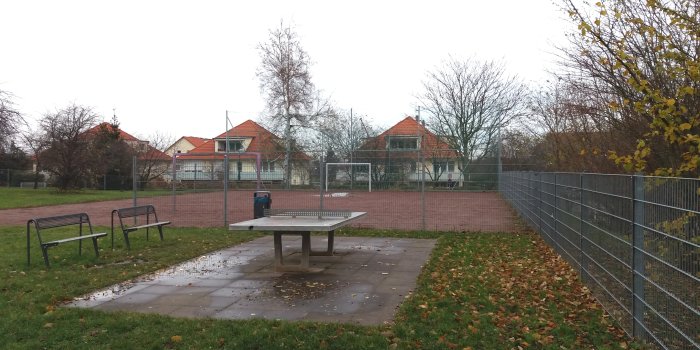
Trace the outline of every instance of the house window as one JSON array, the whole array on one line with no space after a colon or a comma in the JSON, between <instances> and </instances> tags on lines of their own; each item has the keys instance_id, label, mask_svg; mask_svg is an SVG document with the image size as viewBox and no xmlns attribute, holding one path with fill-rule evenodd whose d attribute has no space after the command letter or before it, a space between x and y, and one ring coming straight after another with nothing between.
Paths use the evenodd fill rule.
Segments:
<instances>
[{"instance_id":1,"label":"house window","mask_svg":"<svg viewBox=\"0 0 700 350\"><path fill-rule=\"evenodd\" d=\"M243 144L241 140L228 140L228 146L229 144L228 151L231 152L238 152L243 151ZM226 152L226 140L220 140L217 142L217 146L218 152Z\"/></svg>"},{"instance_id":2,"label":"house window","mask_svg":"<svg viewBox=\"0 0 700 350\"><path fill-rule=\"evenodd\" d=\"M397 138L390 138L388 148L391 150L414 150L418 149L418 142L417 138L413 137L408 138L406 137L399 137Z\"/></svg>"},{"instance_id":3,"label":"house window","mask_svg":"<svg viewBox=\"0 0 700 350\"><path fill-rule=\"evenodd\" d=\"M445 169L446 162L440 161L434 161L433 164L433 173L437 175L441 174Z\"/></svg>"}]
</instances>

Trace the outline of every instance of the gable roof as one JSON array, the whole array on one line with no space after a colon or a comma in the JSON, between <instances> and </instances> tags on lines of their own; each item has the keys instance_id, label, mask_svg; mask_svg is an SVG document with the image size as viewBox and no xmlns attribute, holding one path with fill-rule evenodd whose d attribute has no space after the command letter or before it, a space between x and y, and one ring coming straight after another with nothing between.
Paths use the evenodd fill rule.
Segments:
<instances>
[{"instance_id":1,"label":"gable roof","mask_svg":"<svg viewBox=\"0 0 700 350\"><path fill-rule=\"evenodd\" d=\"M392 137L411 136L421 138L421 149L426 157L444 157L451 158L457 155L446 142L429 130L420 122L412 117L408 116L376 137L367 140L360 148L362 150L386 150L387 140ZM394 152L402 152L400 151L391 151ZM416 152L414 151L406 151L409 152Z\"/></svg>"},{"instance_id":2,"label":"gable roof","mask_svg":"<svg viewBox=\"0 0 700 350\"><path fill-rule=\"evenodd\" d=\"M142 160L146 159L167 161L172 159L172 157L161 151L151 146L148 141L144 141L139 139L119 128L119 139L127 142L140 143L144 142L147 148L146 148L145 152L139 152L138 158ZM114 130L112 124L108 122L103 122L87 130L85 133L87 135L93 136L98 134L103 127L112 133Z\"/></svg>"},{"instance_id":3,"label":"gable roof","mask_svg":"<svg viewBox=\"0 0 700 350\"><path fill-rule=\"evenodd\" d=\"M214 138L216 140L223 140L227 138L235 137L252 138L250 145L246 149L247 152L269 152L277 149L278 143L281 139L277 136L255 122L249 119ZM213 150L213 143L212 145L212 152Z\"/></svg>"},{"instance_id":4,"label":"gable roof","mask_svg":"<svg viewBox=\"0 0 700 350\"><path fill-rule=\"evenodd\" d=\"M221 153L215 153L215 142L228 138L243 138L250 139L250 143L246 149L246 152L259 152L268 157L275 158L281 154L285 154L280 138L257 123L249 119L210 140L205 140L205 142L186 153L177 155L179 158L190 159L218 159L222 158ZM311 158L303 152L299 151L294 151L292 157L299 160L310 160ZM239 156L243 158L255 158L255 155L244 155ZM237 152L230 152L234 154Z\"/></svg>"},{"instance_id":5,"label":"gable roof","mask_svg":"<svg viewBox=\"0 0 700 350\"><path fill-rule=\"evenodd\" d=\"M173 158L169 155L149 145L147 147L147 151L143 153L139 156L139 159L143 160L144 159L159 160L164 161L169 161Z\"/></svg>"},{"instance_id":6,"label":"gable roof","mask_svg":"<svg viewBox=\"0 0 700 350\"><path fill-rule=\"evenodd\" d=\"M190 136L183 136L182 139L184 139L194 146L195 148L200 146L204 143L210 140L207 139L198 137Z\"/></svg>"},{"instance_id":7,"label":"gable roof","mask_svg":"<svg viewBox=\"0 0 700 350\"><path fill-rule=\"evenodd\" d=\"M109 131L113 133L114 129L111 123L107 122L103 122L89 129L85 132L86 134L95 135L100 132L102 127L106 128ZM135 137L120 128L118 130L120 139L127 141L137 142L142 141Z\"/></svg>"}]
</instances>

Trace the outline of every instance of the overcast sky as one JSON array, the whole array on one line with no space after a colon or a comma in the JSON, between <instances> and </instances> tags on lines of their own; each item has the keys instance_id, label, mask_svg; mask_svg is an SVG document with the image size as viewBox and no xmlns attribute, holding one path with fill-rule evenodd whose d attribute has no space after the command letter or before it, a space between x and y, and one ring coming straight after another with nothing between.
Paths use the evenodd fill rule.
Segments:
<instances>
[{"instance_id":1,"label":"overcast sky","mask_svg":"<svg viewBox=\"0 0 700 350\"><path fill-rule=\"evenodd\" d=\"M0 89L11 92L18 108L31 121L38 120L42 114L75 103L92 107L108 121L115 109L123 130L143 138L158 132L176 138L183 136L214 137L224 131L226 109L234 125L248 119L259 120L265 108L255 71L261 61L256 46L267 38L269 29L278 27L281 20L294 26L313 63L311 70L313 83L341 109L352 109L380 126L391 126L406 116L414 115L424 76L449 57L503 60L509 71L528 82L542 81L553 67L554 45L563 43L563 31L572 26L550 0L357 1L71 1L0 0Z\"/></svg>"}]
</instances>

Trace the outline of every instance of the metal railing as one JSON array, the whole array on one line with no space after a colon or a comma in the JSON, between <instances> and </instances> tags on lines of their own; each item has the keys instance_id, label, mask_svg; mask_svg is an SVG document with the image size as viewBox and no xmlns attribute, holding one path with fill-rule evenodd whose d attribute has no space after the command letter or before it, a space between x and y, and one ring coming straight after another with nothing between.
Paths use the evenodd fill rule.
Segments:
<instances>
[{"instance_id":1,"label":"metal railing","mask_svg":"<svg viewBox=\"0 0 700 350\"><path fill-rule=\"evenodd\" d=\"M598 174L568 173L503 172L500 177L499 190L528 224L542 236L547 243L579 270L581 278L610 314L614 316L629 335L646 341L664 349L699 349L700 343L700 180L694 179Z\"/></svg>"}]
</instances>

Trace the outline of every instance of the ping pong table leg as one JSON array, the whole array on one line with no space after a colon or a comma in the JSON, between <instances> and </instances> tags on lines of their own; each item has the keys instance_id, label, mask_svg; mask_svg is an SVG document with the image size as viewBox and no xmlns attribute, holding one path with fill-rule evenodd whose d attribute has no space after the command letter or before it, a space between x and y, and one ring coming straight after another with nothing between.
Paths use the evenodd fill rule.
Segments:
<instances>
[{"instance_id":1,"label":"ping pong table leg","mask_svg":"<svg viewBox=\"0 0 700 350\"><path fill-rule=\"evenodd\" d=\"M315 269L310 269L310 257L311 253L310 238L310 232L298 232L276 231L274 234L274 241L275 259L274 263L276 271L287 272L315 272ZM283 234L289 234L300 235L302 239L302 245L301 260L298 265L287 265L283 263L282 238Z\"/></svg>"},{"instance_id":2,"label":"ping pong table leg","mask_svg":"<svg viewBox=\"0 0 700 350\"><path fill-rule=\"evenodd\" d=\"M310 245L310 232L301 232L302 240L302 251L300 268L303 269L308 269L310 265L309 261L310 261L311 250Z\"/></svg>"},{"instance_id":3,"label":"ping pong table leg","mask_svg":"<svg viewBox=\"0 0 700 350\"><path fill-rule=\"evenodd\" d=\"M332 256L334 251L334 231L332 230L328 232L328 244L327 255Z\"/></svg>"},{"instance_id":4,"label":"ping pong table leg","mask_svg":"<svg viewBox=\"0 0 700 350\"><path fill-rule=\"evenodd\" d=\"M323 251L314 251L312 250L310 255L313 256L333 256L334 254L334 231L329 231L328 234L328 241L327 250Z\"/></svg>"},{"instance_id":5,"label":"ping pong table leg","mask_svg":"<svg viewBox=\"0 0 700 350\"><path fill-rule=\"evenodd\" d=\"M275 262L275 266L276 270L278 270L283 266L282 255L282 232L274 232L274 246Z\"/></svg>"}]
</instances>

